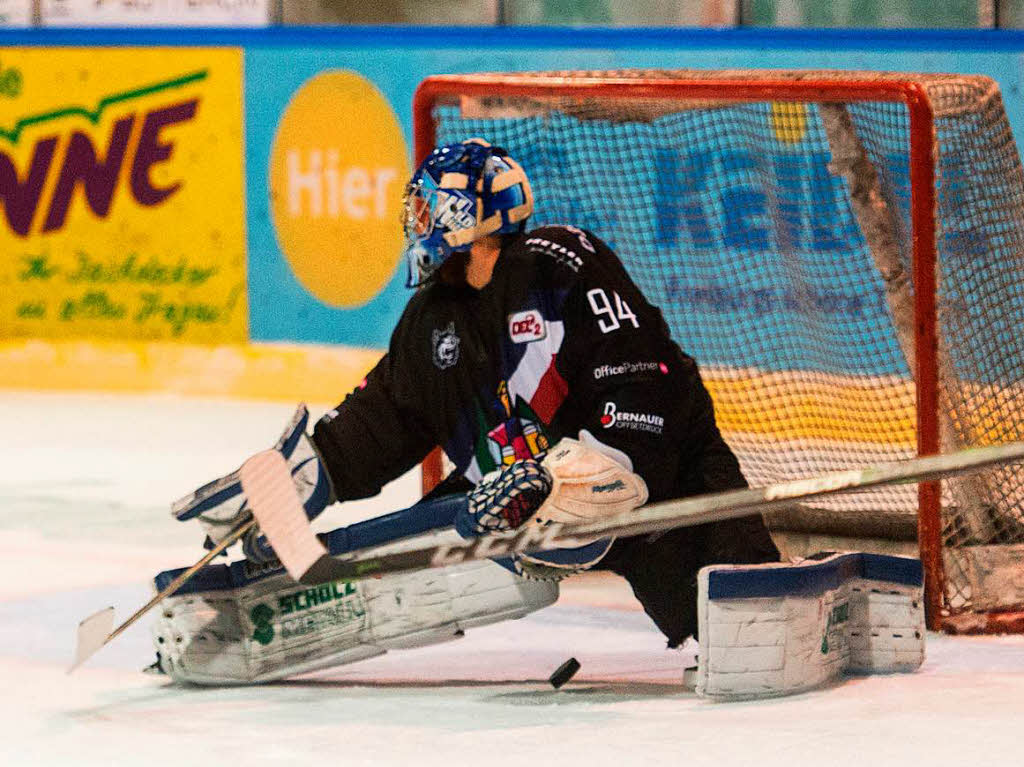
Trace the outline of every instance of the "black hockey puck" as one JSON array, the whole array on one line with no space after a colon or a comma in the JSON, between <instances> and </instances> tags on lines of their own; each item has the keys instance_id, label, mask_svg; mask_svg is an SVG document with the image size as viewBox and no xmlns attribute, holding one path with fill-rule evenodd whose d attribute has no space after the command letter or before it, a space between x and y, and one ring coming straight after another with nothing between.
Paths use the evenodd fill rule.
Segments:
<instances>
[{"instance_id":1,"label":"black hockey puck","mask_svg":"<svg viewBox=\"0 0 1024 767\"><path fill-rule=\"evenodd\" d=\"M560 688L576 674L580 667L580 664L575 657L571 657L562 664L550 675L549 680L550 684L556 689Z\"/></svg>"}]
</instances>

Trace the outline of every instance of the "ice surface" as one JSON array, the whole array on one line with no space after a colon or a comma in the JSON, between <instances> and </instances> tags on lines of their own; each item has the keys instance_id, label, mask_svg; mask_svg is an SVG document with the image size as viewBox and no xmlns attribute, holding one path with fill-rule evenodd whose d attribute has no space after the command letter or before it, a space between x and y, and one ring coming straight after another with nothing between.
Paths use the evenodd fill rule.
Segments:
<instances>
[{"instance_id":1,"label":"ice surface","mask_svg":"<svg viewBox=\"0 0 1024 767\"><path fill-rule=\"evenodd\" d=\"M678 685L692 651L670 652L621 582L607 575L569 580L558 604L522 620L471 631L463 640L397 653L292 681L255 688L182 688L138 671L152 660L147 618L110 644L73 675L67 677L78 622L100 608L114 604L120 622L150 597L148 578L161 569L193 563L201 554L197 530L171 519L169 503L207 480L238 467L249 454L272 445L292 412L291 406L172 398L2 392L0 422L4 428L0 481L0 760L2 765L444 765L686 765L872 765L1024 764L1017 727L1024 723L1024 639L929 636L928 661L918 674L854 679L828 690L769 702L729 704L702 702ZM399 479L377 499L330 510L322 529L403 506L415 499L416 478ZM583 669L557 693L545 679L568 656L578 657Z\"/></svg>"}]
</instances>

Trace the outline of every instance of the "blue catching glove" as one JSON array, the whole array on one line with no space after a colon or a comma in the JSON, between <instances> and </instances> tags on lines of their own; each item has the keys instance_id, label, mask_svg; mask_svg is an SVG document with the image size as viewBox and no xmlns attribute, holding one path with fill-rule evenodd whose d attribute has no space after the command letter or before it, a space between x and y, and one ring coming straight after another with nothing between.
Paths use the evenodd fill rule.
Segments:
<instances>
[{"instance_id":1,"label":"blue catching glove","mask_svg":"<svg viewBox=\"0 0 1024 767\"><path fill-rule=\"evenodd\" d=\"M212 548L240 524L251 517L241 483L239 470L209 483L172 504L172 513L180 522L197 518L207 535L207 548ZM309 417L306 405L300 405L275 447L285 457L308 518L312 520L335 500L328 475L311 441L305 432ZM258 528L253 528L243 538L243 552L252 562L263 563L276 559L273 550Z\"/></svg>"}]
</instances>

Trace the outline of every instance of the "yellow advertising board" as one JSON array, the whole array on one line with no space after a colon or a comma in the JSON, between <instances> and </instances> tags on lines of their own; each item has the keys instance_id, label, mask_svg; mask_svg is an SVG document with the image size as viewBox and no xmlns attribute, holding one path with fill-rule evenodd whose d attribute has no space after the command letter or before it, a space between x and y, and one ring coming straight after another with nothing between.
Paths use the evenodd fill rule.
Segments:
<instances>
[{"instance_id":1,"label":"yellow advertising board","mask_svg":"<svg viewBox=\"0 0 1024 767\"><path fill-rule=\"evenodd\" d=\"M242 55L240 49L173 48L57 48L0 48L0 78L15 84L0 95L0 339L104 339L229 343L247 340L246 264L242 114Z\"/></svg>"}]
</instances>

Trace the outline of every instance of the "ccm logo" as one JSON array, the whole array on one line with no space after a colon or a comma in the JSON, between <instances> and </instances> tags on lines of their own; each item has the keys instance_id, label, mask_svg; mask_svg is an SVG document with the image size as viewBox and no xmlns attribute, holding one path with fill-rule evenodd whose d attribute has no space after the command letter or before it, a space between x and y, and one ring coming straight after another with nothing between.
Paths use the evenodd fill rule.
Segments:
<instances>
[{"instance_id":1,"label":"ccm logo","mask_svg":"<svg viewBox=\"0 0 1024 767\"><path fill-rule=\"evenodd\" d=\"M529 310L514 314L509 317L509 334L513 343L527 343L545 338L547 333L545 322L538 310Z\"/></svg>"}]
</instances>

